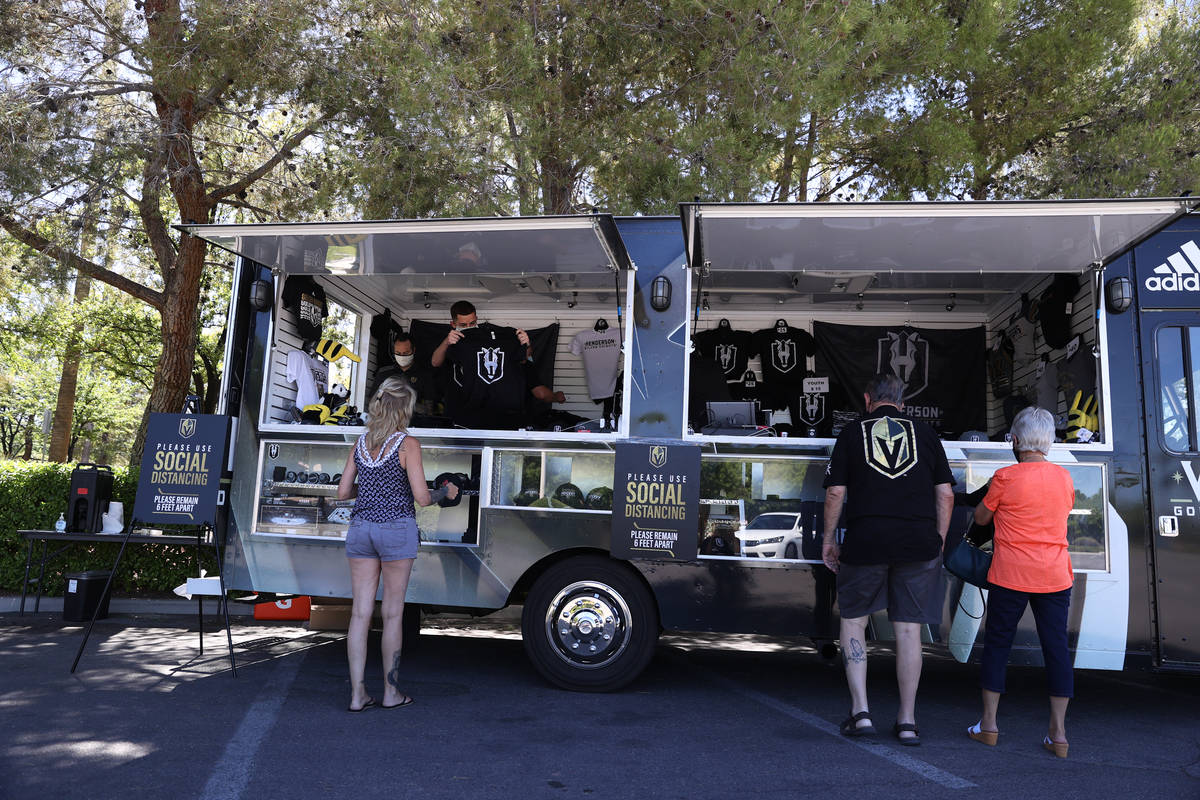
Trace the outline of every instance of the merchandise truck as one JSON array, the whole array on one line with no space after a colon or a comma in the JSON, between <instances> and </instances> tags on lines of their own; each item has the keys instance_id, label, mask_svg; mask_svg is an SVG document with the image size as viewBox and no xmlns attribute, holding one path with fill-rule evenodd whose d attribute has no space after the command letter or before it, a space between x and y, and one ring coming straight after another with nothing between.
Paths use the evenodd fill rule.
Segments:
<instances>
[{"instance_id":1,"label":"merchandise truck","mask_svg":"<svg viewBox=\"0 0 1200 800\"><path fill-rule=\"evenodd\" d=\"M679 217L564 216L178 226L237 255L220 411L233 419L223 557L226 586L262 593L350 597L343 545L352 507L336 498L336 485L376 382L393 364L393 341L410 337L420 373L406 373L421 398L410 430L422 440L426 474L461 486L460 498L416 510L422 541L406 599L410 608L483 614L520 604L523 643L533 666L551 682L573 690L610 691L633 680L648 662L662 630L805 636L829 654L837 631L835 578L820 561L825 467L838 430L862 411L862 388L873 373L891 371L905 380L905 408L939 432L963 499L950 535L961 535L974 493L1014 458L1005 434L1018 409L1034 403L1054 412L1060 432L1049 459L1070 471L1077 494L1067 529L1074 572L1069 639L1077 668L1200 670L1200 619L1191 608L1200 567L1200 316L1200 218L1193 198L1077 201L681 204ZM946 574L943 623L925 628L924 640L967 662L977 650L986 593ZM435 371L429 359L448 333L452 303L473 303L480 323L472 344ZM1036 631L1023 621L1013 660L1039 664ZM530 336L525 353L503 346L516 328ZM883 614L871 619L874 639L892 635Z\"/></svg>"}]
</instances>

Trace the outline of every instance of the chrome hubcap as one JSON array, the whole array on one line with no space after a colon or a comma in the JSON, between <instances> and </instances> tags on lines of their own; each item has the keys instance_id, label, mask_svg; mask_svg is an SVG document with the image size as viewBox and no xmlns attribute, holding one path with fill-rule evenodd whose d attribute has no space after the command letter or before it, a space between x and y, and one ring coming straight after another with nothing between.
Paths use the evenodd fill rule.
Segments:
<instances>
[{"instance_id":1,"label":"chrome hubcap","mask_svg":"<svg viewBox=\"0 0 1200 800\"><path fill-rule=\"evenodd\" d=\"M563 588L552 600L546 611L545 628L547 637L557 655L573 667L584 669L596 669L611 663L627 648L630 632L630 613L624 598L611 587L595 581L580 581Z\"/></svg>"}]
</instances>

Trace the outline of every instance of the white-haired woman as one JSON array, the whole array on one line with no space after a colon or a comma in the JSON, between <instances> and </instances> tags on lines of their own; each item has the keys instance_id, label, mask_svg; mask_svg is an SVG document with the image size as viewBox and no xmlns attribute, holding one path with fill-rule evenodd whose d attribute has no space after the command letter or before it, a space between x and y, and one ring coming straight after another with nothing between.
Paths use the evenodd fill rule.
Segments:
<instances>
[{"instance_id":1,"label":"white-haired woman","mask_svg":"<svg viewBox=\"0 0 1200 800\"><path fill-rule=\"evenodd\" d=\"M1018 463L996 471L981 505L976 508L975 521L979 524L995 523L993 561L987 578L990 584L981 672L982 718L967 730L971 738L993 746L998 740L997 712L1000 696L1005 690L1005 672L1016 628L1028 605L1032 608L1043 653L1050 693L1050 721L1042 747L1063 759L1068 753L1064 716L1073 693L1073 676L1067 636L1068 611L1073 575L1068 551L1067 520L1074 503L1074 486L1068 470L1047 461L1054 435L1054 417L1045 409L1030 406L1016 415L1011 430L1013 450Z\"/></svg>"},{"instance_id":2,"label":"white-haired woman","mask_svg":"<svg viewBox=\"0 0 1200 800\"><path fill-rule=\"evenodd\" d=\"M357 497L345 545L352 581L353 602L347 644L351 690L349 711L358 712L376 704L365 688L364 677L368 634L381 574L383 579L382 615L383 619L382 650L385 687L381 702L382 708L396 708L412 704L412 698L399 690L399 671L402 643L402 620L405 596L419 541L414 502L425 507L445 497L454 498L459 490L452 484L431 493L426 485L419 441L405 432L417 397L407 381L389 377L370 400L367 430L358 440L344 468L338 487L339 500Z\"/></svg>"}]
</instances>

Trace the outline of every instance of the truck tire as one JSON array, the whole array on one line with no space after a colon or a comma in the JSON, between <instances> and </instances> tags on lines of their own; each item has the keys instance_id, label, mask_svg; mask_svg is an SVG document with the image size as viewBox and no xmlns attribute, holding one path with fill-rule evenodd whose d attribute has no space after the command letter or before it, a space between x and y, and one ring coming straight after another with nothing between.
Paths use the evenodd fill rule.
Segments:
<instances>
[{"instance_id":1,"label":"truck tire","mask_svg":"<svg viewBox=\"0 0 1200 800\"><path fill-rule=\"evenodd\" d=\"M406 655L415 651L419 648L422 610L420 605L415 603L405 603L402 619L402 653Z\"/></svg>"},{"instance_id":2,"label":"truck tire","mask_svg":"<svg viewBox=\"0 0 1200 800\"><path fill-rule=\"evenodd\" d=\"M575 691L601 692L619 689L635 679L650 661L659 633L657 611L651 593L631 568L613 559L596 555L572 557L550 568L535 581L524 604L522 616L522 636L525 651L538 672L550 682L562 688Z\"/></svg>"}]
</instances>

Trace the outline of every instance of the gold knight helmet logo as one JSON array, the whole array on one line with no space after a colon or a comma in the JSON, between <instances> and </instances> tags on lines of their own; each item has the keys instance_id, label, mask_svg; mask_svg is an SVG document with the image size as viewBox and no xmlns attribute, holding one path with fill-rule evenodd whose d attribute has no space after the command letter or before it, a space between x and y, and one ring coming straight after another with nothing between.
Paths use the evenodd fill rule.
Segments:
<instances>
[{"instance_id":1,"label":"gold knight helmet logo","mask_svg":"<svg viewBox=\"0 0 1200 800\"><path fill-rule=\"evenodd\" d=\"M183 438L190 438L196 431L196 419L188 417L181 420L179 427L179 435Z\"/></svg>"},{"instance_id":2,"label":"gold knight helmet logo","mask_svg":"<svg viewBox=\"0 0 1200 800\"><path fill-rule=\"evenodd\" d=\"M884 476L894 479L900 477L917 464L918 458L913 423L909 420L892 418L885 416L877 419L863 421L865 455L868 465Z\"/></svg>"},{"instance_id":3,"label":"gold knight helmet logo","mask_svg":"<svg viewBox=\"0 0 1200 800\"><path fill-rule=\"evenodd\" d=\"M667 460L667 448L664 446L652 446L649 451L649 463L655 468L660 468L664 466Z\"/></svg>"}]
</instances>

